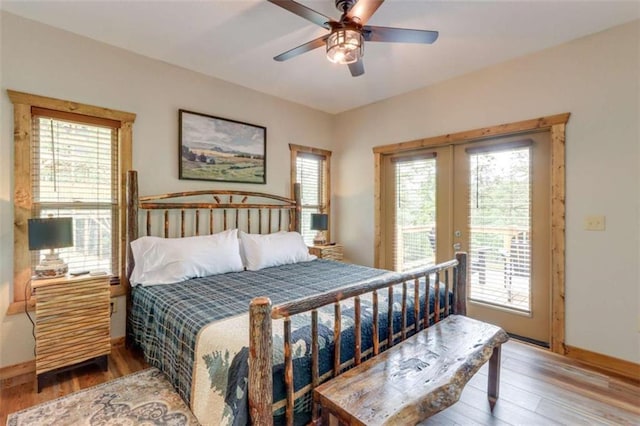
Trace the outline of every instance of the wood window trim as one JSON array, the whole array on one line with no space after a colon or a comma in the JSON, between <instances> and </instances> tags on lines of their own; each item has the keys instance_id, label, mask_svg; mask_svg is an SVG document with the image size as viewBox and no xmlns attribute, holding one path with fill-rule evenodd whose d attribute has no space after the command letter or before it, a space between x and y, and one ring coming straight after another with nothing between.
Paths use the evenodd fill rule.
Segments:
<instances>
[{"instance_id":1,"label":"wood window trim","mask_svg":"<svg viewBox=\"0 0 640 426\"><path fill-rule=\"evenodd\" d=\"M303 153L320 156L325 158L323 165L323 180L322 185L323 189L322 212L330 215L331 191L330 186L331 182L330 175L330 163L332 152L328 150L317 148L293 144L289 144L290 152L290 172L291 194L294 195L294 185L297 179L297 160L298 154ZM331 241L331 229L326 231L327 241ZM329 228L331 228L331 221L329 218Z\"/></svg>"},{"instance_id":2,"label":"wood window trim","mask_svg":"<svg viewBox=\"0 0 640 426\"><path fill-rule=\"evenodd\" d=\"M551 279L551 336L550 349L555 353L566 354L565 335L565 238L566 231L565 216L565 156L566 124L570 117L570 112L522 121L410 141L374 147L374 267L380 264L382 253L381 193L382 183L382 162L385 156L428 148L461 144L501 136L513 135L536 130L549 130L551 138Z\"/></svg>"},{"instance_id":3,"label":"wood window trim","mask_svg":"<svg viewBox=\"0 0 640 426\"><path fill-rule=\"evenodd\" d=\"M25 308L32 309L35 301L28 295L25 303L25 292L30 281L31 274L27 227L28 220L31 216L32 204L31 180L32 176L31 166L32 108L39 108L58 112L62 114L78 114L100 120L111 120L119 123L119 185L120 211L119 232L120 284L111 286L111 297L127 294L129 284L124 269L126 214L125 210L126 204L126 172L132 168L132 127L136 114L11 90L6 90L13 105L14 111L14 237L13 264L13 300L6 314L13 314L24 312Z\"/></svg>"}]
</instances>

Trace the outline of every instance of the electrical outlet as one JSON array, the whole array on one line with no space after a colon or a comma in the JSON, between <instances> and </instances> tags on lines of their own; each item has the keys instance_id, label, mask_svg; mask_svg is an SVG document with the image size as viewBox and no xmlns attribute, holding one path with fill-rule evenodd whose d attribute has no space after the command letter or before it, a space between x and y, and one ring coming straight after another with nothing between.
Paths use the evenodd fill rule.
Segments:
<instances>
[{"instance_id":1,"label":"electrical outlet","mask_svg":"<svg viewBox=\"0 0 640 426\"><path fill-rule=\"evenodd\" d=\"M113 298L110 302L110 309L111 314L116 313L117 311L117 304L116 300L118 299Z\"/></svg>"},{"instance_id":2,"label":"electrical outlet","mask_svg":"<svg viewBox=\"0 0 640 426\"><path fill-rule=\"evenodd\" d=\"M592 216L586 216L584 222L584 229L592 231L605 231L605 216L599 215L594 215Z\"/></svg>"}]
</instances>

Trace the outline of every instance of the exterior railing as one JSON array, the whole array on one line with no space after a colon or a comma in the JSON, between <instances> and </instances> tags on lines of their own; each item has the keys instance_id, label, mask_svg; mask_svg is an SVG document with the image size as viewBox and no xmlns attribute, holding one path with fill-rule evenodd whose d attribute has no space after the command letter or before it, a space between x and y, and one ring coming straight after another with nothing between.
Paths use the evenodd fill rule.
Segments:
<instances>
[{"instance_id":1,"label":"exterior railing","mask_svg":"<svg viewBox=\"0 0 640 426\"><path fill-rule=\"evenodd\" d=\"M470 228L469 255L469 270L471 281L470 299L524 311L528 311L530 304L530 231L529 227L515 226L474 226ZM399 227L396 232L395 265L396 270L403 271L409 270L418 265L432 265L436 263L436 231L435 224L426 224L421 226Z\"/></svg>"}]
</instances>

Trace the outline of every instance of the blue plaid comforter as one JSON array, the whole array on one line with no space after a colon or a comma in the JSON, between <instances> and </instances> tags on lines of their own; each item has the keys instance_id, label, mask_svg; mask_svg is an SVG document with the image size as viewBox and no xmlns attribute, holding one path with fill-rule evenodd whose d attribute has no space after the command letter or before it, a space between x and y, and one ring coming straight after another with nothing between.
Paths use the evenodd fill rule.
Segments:
<instances>
[{"instance_id":1,"label":"blue plaid comforter","mask_svg":"<svg viewBox=\"0 0 640 426\"><path fill-rule=\"evenodd\" d=\"M132 308L129 320L130 337L143 350L146 360L163 371L184 400L190 403L198 334L207 325L228 318L247 314L250 301L255 297L264 296L270 297L274 305L350 285L391 273L383 270L323 260L316 260L255 271L245 271L189 280L181 283L134 288L132 292ZM246 379L248 351L244 350L234 355L225 374L228 378L226 403L229 414L227 421L231 424L248 424L246 404ZM308 351L311 339L309 315L301 314L292 319L292 338L294 346L294 386L297 392L310 383L310 355ZM330 371L333 364L333 346L332 307L320 311L320 374ZM347 305L343 309L343 326L341 338L341 358L344 363L353 357L354 338L353 327L353 309ZM362 352L372 347L371 325L372 319L372 305L370 299L362 297ZM387 291L382 291L379 298L379 341L387 340ZM274 402L284 399L283 366L276 353L274 369ZM394 330L399 330L402 320L400 313L402 300L401 285L398 290L394 291ZM296 402L296 423L303 424L309 420L309 404ZM408 296L407 325L413 324L413 289L409 286ZM282 410L273 418L278 424L282 419ZM430 312L433 312L433 292L431 292ZM444 303L444 289L441 288L441 307ZM278 331L274 329L274 342L279 340ZM420 298L423 307L425 294L421 289Z\"/></svg>"}]
</instances>

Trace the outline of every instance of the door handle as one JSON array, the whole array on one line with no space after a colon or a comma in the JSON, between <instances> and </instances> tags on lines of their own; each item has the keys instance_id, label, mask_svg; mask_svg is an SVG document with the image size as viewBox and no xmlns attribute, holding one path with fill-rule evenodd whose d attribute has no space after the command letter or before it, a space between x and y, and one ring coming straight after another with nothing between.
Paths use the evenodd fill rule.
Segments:
<instances>
[{"instance_id":1,"label":"door handle","mask_svg":"<svg viewBox=\"0 0 640 426\"><path fill-rule=\"evenodd\" d=\"M457 251L461 250L461 243L454 243L453 245L453 249Z\"/></svg>"}]
</instances>

